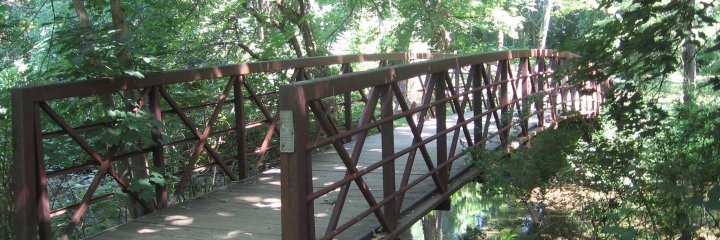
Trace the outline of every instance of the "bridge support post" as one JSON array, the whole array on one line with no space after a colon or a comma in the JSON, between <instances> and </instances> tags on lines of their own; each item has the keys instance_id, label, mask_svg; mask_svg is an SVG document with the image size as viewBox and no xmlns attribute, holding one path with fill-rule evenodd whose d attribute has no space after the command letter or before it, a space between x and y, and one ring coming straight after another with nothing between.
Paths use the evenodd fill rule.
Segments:
<instances>
[{"instance_id":1,"label":"bridge support post","mask_svg":"<svg viewBox=\"0 0 720 240\"><path fill-rule=\"evenodd\" d=\"M235 124L235 131L237 150L237 155L236 159L237 163L238 179L243 179L247 178L248 172L248 163L246 149L244 109L244 98L242 90L243 83L245 79L243 75L241 75L236 77L233 81L234 98ZM262 161L259 158L258 161Z\"/></svg>"},{"instance_id":2,"label":"bridge support post","mask_svg":"<svg viewBox=\"0 0 720 240\"><path fill-rule=\"evenodd\" d=\"M383 159L392 155L395 153L394 142L394 129L393 122L391 121L380 126L381 135L382 155ZM395 161L390 161L382 166L383 184L383 194L386 198L392 195L396 192L395 165ZM393 95L389 84L385 84L380 86L375 90L379 92L381 101L381 115L382 119L393 117ZM386 232L393 232L397 227L399 211L396 198L387 202L384 206L384 214L387 220L388 227L389 229L385 229Z\"/></svg>"},{"instance_id":3,"label":"bridge support post","mask_svg":"<svg viewBox=\"0 0 720 240\"><path fill-rule=\"evenodd\" d=\"M544 92L546 87L544 79L545 79L547 69L546 68L545 58L541 57L537 57L535 71L538 75L532 77L532 86L533 86L531 94L537 94L538 92L542 94L542 98L535 100L535 109L539 112L537 113L538 123L538 127L543 128L545 127L545 115L546 107L545 103L546 95Z\"/></svg>"},{"instance_id":4,"label":"bridge support post","mask_svg":"<svg viewBox=\"0 0 720 240\"><path fill-rule=\"evenodd\" d=\"M281 179L282 183L281 192L281 226L283 239L315 239L314 227L313 202L307 199L308 194L312 191L312 178L311 151L307 150L306 145L309 141L310 131L308 121L308 107L304 98L302 99L303 93L295 92L293 88L286 85L280 87L279 108L280 123Z\"/></svg>"},{"instance_id":5,"label":"bridge support post","mask_svg":"<svg viewBox=\"0 0 720 240\"><path fill-rule=\"evenodd\" d=\"M499 104L501 108L500 121L498 129L501 132L500 137L503 146L507 146L509 143L509 136L510 130L509 126L512 124L513 114L508 110L512 109L510 106L510 97L509 92L510 84L508 76L509 68L510 63L509 60L502 60L498 62L496 77L500 83Z\"/></svg>"},{"instance_id":6,"label":"bridge support post","mask_svg":"<svg viewBox=\"0 0 720 240\"><path fill-rule=\"evenodd\" d=\"M16 239L53 239L52 232L50 225L50 216L49 201L47 193L47 179L45 175L44 163L42 159L43 151L41 146L42 140L39 103L29 100L29 95L22 89L13 89L12 93L13 121L13 185L15 196L14 230Z\"/></svg>"},{"instance_id":7,"label":"bridge support post","mask_svg":"<svg viewBox=\"0 0 720 240\"><path fill-rule=\"evenodd\" d=\"M437 147L436 150L437 155L436 158L436 162L437 166L446 162L448 158L447 138L447 134L442 134L440 133L447 129L446 120L447 103L443 102L435 106L436 128L436 134L441 134L436 140ZM435 100L438 101L446 98L446 82L444 78L449 75L446 72L433 73L431 77L435 79ZM441 185L448 186L449 184L449 167L447 165L438 171L439 180ZM435 210L450 210L451 207L449 199L435 207Z\"/></svg>"},{"instance_id":8,"label":"bridge support post","mask_svg":"<svg viewBox=\"0 0 720 240\"><path fill-rule=\"evenodd\" d=\"M524 99L520 101L521 106L518 114L520 121L522 132L522 136L527 137L529 136L529 123L530 111L531 111L530 107L532 103L532 99L528 98L531 94L530 93L531 89L530 82L533 78L529 76L530 74L530 62L529 58L521 58L520 63L518 68L517 79L521 94L516 93L518 89L514 90L519 99Z\"/></svg>"},{"instance_id":9,"label":"bridge support post","mask_svg":"<svg viewBox=\"0 0 720 240\"><path fill-rule=\"evenodd\" d=\"M344 116L344 122L345 130L348 131L352 129L352 125L353 121L352 116L352 92L348 92L343 94L344 102L343 100ZM351 67L350 63L347 63L342 65L340 75L351 73L353 72L352 65ZM352 137L350 137L345 141L352 141Z\"/></svg>"},{"instance_id":10,"label":"bridge support post","mask_svg":"<svg viewBox=\"0 0 720 240\"><path fill-rule=\"evenodd\" d=\"M161 99L159 87L152 87L149 94L149 99L150 109L156 121L162 122L162 110L160 104L160 99ZM157 146L153 147L153 166L158 170L164 174L165 172L164 148L161 144L157 144ZM166 185L155 185L156 199L156 209L162 209L167 207L168 199L168 193ZM153 139L159 143L161 136L160 134L153 134ZM164 131L162 128L158 128L158 133L162 133Z\"/></svg>"},{"instance_id":11,"label":"bridge support post","mask_svg":"<svg viewBox=\"0 0 720 240\"><path fill-rule=\"evenodd\" d=\"M470 69L469 77L472 85L471 84L473 90L482 86L481 71L483 67L482 65L473 65ZM483 97L482 90L475 90L472 94L472 106L474 117L483 114L482 105L482 99ZM483 136L483 129L482 116L474 121L474 140L473 144L478 144L481 140ZM482 147L485 145L483 144L478 147Z\"/></svg>"},{"instance_id":12,"label":"bridge support post","mask_svg":"<svg viewBox=\"0 0 720 240\"><path fill-rule=\"evenodd\" d=\"M546 74L547 78L546 83L549 88L552 89L550 92L549 102L550 106L550 112L551 120L552 124L557 124L557 119L558 95L562 96L562 93L558 86L560 86L552 77L555 71L557 63L557 57L548 58L549 62L547 68L546 66L546 71L548 71L552 74Z\"/></svg>"},{"instance_id":13,"label":"bridge support post","mask_svg":"<svg viewBox=\"0 0 720 240\"><path fill-rule=\"evenodd\" d=\"M561 77L559 84L561 99L562 112L563 114L567 114L568 110L568 103L567 105L568 99L568 94L572 92L571 89L565 89L565 85L566 87L568 85L567 81L567 77L563 76L559 76ZM563 63L561 59L557 58L556 59L555 64L552 70L556 70L560 68Z\"/></svg>"}]
</instances>

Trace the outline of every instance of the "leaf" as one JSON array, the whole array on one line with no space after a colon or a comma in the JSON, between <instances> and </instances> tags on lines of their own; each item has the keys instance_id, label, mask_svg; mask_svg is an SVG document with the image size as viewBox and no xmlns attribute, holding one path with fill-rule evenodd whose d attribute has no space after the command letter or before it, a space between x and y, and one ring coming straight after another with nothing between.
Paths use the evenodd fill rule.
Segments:
<instances>
[{"instance_id":1,"label":"leaf","mask_svg":"<svg viewBox=\"0 0 720 240\"><path fill-rule=\"evenodd\" d=\"M715 43L716 44L711 47L705 50L705 51L709 52L713 52L719 50L720 50L720 35L717 37L716 38Z\"/></svg>"},{"instance_id":2,"label":"leaf","mask_svg":"<svg viewBox=\"0 0 720 240\"><path fill-rule=\"evenodd\" d=\"M154 192L152 191L142 191L138 193L138 197L143 200L148 201L149 201L153 200L154 196Z\"/></svg>"},{"instance_id":3,"label":"leaf","mask_svg":"<svg viewBox=\"0 0 720 240\"><path fill-rule=\"evenodd\" d=\"M299 23L302 23L307 21L313 18L313 15L309 13L307 14L306 14L299 19Z\"/></svg>"},{"instance_id":4,"label":"leaf","mask_svg":"<svg viewBox=\"0 0 720 240\"><path fill-rule=\"evenodd\" d=\"M144 200L149 201L153 199L154 195L154 187L149 178L142 178L140 179L134 179L132 182L129 190L132 192L136 193L141 200Z\"/></svg>"},{"instance_id":5,"label":"leaf","mask_svg":"<svg viewBox=\"0 0 720 240\"><path fill-rule=\"evenodd\" d=\"M608 220L611 221L615 221L619 219L620 217L618 213L611 213L613 214L609 214L607 217Z\"/></svg>"},{"instance_id":6,"label":"leaf","mask_svg":"<svg viewBox=\"0 0 720 240\"><path fill-rule=\"evenodd\" d=\"M123 198L127 198L128 196L129 195L120 188L115 188L113 191L114 194L119 197Z\"/></svg>"},{"instance_id":7,"label":"leaf","mask_svg":"<svg viewBox=\"0 0 720 240\"><path fill-rule=\"evenodd\" d=\"M703 197L701 195L697 195L692 197L688 199L687 198L687 203L693 205L699 206L703 204Z\"/></svg>"},{"instance_id":8,"label":"leaf","mask_svg":"<svg viewBox=\"0 0 720 240\"><path fill-rule=\"evenodd\" d=\"M720 185L717 185L713 187L713 188L708 191L708 196L712 201L712 199L719 200L720 200Z\"/></svg>"},{"instance_id":9,"label":"leaf","mask_svg":"<svg viewBox=\"0 0 720 240\"><path fill-rule=\"evenodd\" d=\"M708 200L705 204L708 209L715 210L720 210L720 185L718 185L714 187L708 192Z\"/></svg>"},{"instance_id":10,"label":"leaf","mask_svg":"<svg viewBox=\"0 0 720 240\"><path fill-rule=\"evenodd\" d=\"M139 71L131 70L125 70L124 72L129 75L132 76L139 78L144 78L145 76L141 73Z\"/></svg>"},{"instance_id":11,"label":"leaf","mask_svg":"<svg viewBox=\"0 0 720 240\"><path fill-rule=\"evenodd\" d=\"M160 185L165 185L165 179L163 175L161 173L153 171L151 174L150 181L155 184Z\"/></svg>"},{"instance_id":12,"label":"leaf","mask_svg":"<svg viewBox=\"0 0 720 240\"><path fill-rule=\"evenodd\" d=\"M709 79L708 82L708 83L712 85L713 90L718 91L720 91L720 78L719 76L715 76L715 77Z\"/></svg>"},{"instance_id":13,"label":"leaf","mask_svg":"<svg viewBox=\"0 0 720 240\"><path fill-rule=\"evenodd\" d=\"M149 63L155 59L156 58L150 57L141 57L141 60L146 63Z\"/></svg>"},{"instance_id":14,"label":"leaf","mask_svg":"<svg viewBox=\"0 0 720 240\"><path fill-rule=\"evenodd\" d=\"M610 234L619 234L623 232L624 230L625 229L617 226L604 226L602 229L603 232Z\"/></svg>"},{"instance_id":15,"label":"leaf","mask_svg":"<svg viewBox=\"0 0 720 240\"><path fill-rule=\"evenodd\" d=\"M621 234L620 239L626 239L628 240L635 239L635 238L637 235L637 231L633 229L625 229Z\"/></svg>"}]
</instances>

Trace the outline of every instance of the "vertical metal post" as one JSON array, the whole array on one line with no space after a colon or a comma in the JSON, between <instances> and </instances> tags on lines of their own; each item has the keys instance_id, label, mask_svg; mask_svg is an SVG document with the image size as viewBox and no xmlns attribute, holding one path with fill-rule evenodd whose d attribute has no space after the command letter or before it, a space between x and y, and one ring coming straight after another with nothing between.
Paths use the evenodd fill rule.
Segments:
<instances>
[{"instance_id":1,"label":"vertical metal post","mask_svg":"<svg viewBox=\"0 0 720 240\"><path fill-rule=\"evenodd\" d=\"M567 113L567 98L568 92L571 92L570 89L565 89L565 88L567 84L567 78L564 76L557 75L560 77L558 86L560 89L562 113L565 114ZM556 63L553 69L555 71L556 71L561 68L562 63L561 59L556 57L555 60L555 64Z\"/></svg>"},{"instance_id":2,"label":"vertical metal post","mask_svg":"<svg viewBox=\"0 0 720 240\"><path fill-rule=\"evenodd\" d=\"M15 201L14 229L16 239L38 239L38 216L37 212L38 200L37 163L35 147L36 130L35 125L36 112L39 112L37 103L32 103L26 100L26 93L21 89L11 89L13 116L13 165Z\"/></svg>"},{"instance_id":3,"label":"vertical metal post","mask_svg":"<svg viewBox=\"0 0 720 240\"><path fill-rule=\"evenodd\" d=\"M243 82L245 80L244 75L240 75L235 78L233 83L234 95L235 123L235 134L236 138L237 154L236 159L237 163L238 179L244 179L248 177L248 166L246 141L245 132L244 98L242 90ZM259 162L262 159L258 159Z\"/></svg>"},{"instance_id":4,"label":"vertical metal post","mask_svg":"<svg viewBox=\"0 0 720 240\"><path fill-rule=\"evenodd\" d=\"M33 105L33 114L34 116L33 125L35 129L34 133L35 147L35 157L37 160L36 165L38 180L38 199L37 212L39 233L41 239L51 239L53 238L51 226L50 207L48 192L47 187L48 181L45 170L44 149L42 139L43 139L39 105Z\"/></svg>"},{"instance_id":5,"label":"vertical metal post","mask_svg":"<svg viewBox=\"0 0 720 240\"><path fill-rule=\"evenodd\" d=\"M508 72L509 60L502 60L498 62L497 75L500 82L502 82L500 85L499 101L501 108L501 123L499 124L500 128L505 128L502 130L500 135L503 146L507 146L509 137L510 129L506 127L511 123L513 118L512 113L509 112L510 107L509 105L510 101L509 88L510 83L508 80Z\"/></svg>"},{"instance_id":6,"label":"vertical metal post","mask_svg":"<svg viewBox=\"0 0 720 240\"><path fill-rule=\"evenodd\" d=\"M546 65L545 61L543 57L536 57L536 69L535 73L538 74L532 78L534 88L533 89L532 94L538 94L538 93L542 94L542 98L538 100L535 100L535 108L538 112L537 116L538 118L538 127L543 128L545 125L545 103L544 105L545 98L545 94L544 92L545 88L545 84L543 75L539 75L546 71Z\"/></svg>"},{"instance_id":7,"label":"vertical metal post","mask_svg":"<svg viewBox=\"0 0 720 240\"><path fill-rule=\"evenodd\" d=\"M426 103L425 99L430 99L433 94L431 87L432 86L430 85L435 83L432 81L437 81L439 80L435 79L432 78L432 74L428 74L425 78L425 82L423 84L422 80L420 83L424 85L423 89L422 90L422 95L421 99L423 99L424 100L420 103L423 105ZM428 115L435 118L433 109L429 108L426 115Z\"/></svg>"},{"instance_id":8,"label":"vertical metal post","mask_svg":"<svg viewBox=\"0 0 720 240\"><path fill-rule=\"evenodd\" d=\"M533 100L528 98L530 94L530 84L531 78L528 76L530 71L529 70L530 63L528 58L521 58L517 76L518 79L522 80L521 87L520 85L521 91L520 98L526 98L521 101L521 109L523 112L518 114L520 118L524 118L522 121L522 131L523 136L527 137L529 133L529 121L527 118L530 114L530 107Z\"/></svg>"},{"instance_id":9,"label":"vertical metal post","mask_svg":"<svg viewBox=\"0 0 720 240\"><path fill-rule=\"evenodd\" d=\"M559 85L555 79L551 77L548 77L547 82L548 86L552 89L550 98L549 98L551 110L551 120L555 125L557 122L557 112L558 94L562 95L561 91L558 86ZM548 76L555 76L555 72L557 63L557 57L553 57L549 59L549 66L546 70L546 72L549 71L553 74Z\"/></svg>"},{"instance_id":10,"label":"vertical metal post","mask_svg":"<svg viewBox=\"0 0 720 240\"><path fill-rule=\"evenodd\" d=\"M436 73L433 73L431 77L434 78L435 88L435 101L439 101L446 98L446 81L444 78L449 74L446 72L440 72ZM441 134L436 140L436 166L442 164L447 161L448 157L447 134ZM436 128L436 134L439 134L447 129L446 125L447 103L443 102L435 106ZM444 167L438 171L440 183L445 186L449 185L449 167ZM449 199L436 207L435 210L450 210L450 202Z\"/></svg>"},{"instance_id":11,"label":"vertical metal post","mask_svg":"<svg viewBox=\"0 0 720 240\"><path fill-rule=\"evenodd\" d=\"M309 115L306 99L291 85L284 85L280 87L278 108L280 119L281 182L281 224L283 239L315 239L314 227L313 202L307 200L307 196L312 190L312 179L311 152L306 149L310 133L308 119Z\"/></svg>"},{"instance_id":12,"label":"vertical metal post","mask_svg":"<svg viewBox=\"0 0 720 240\"><path fill-rule=\"evenodd\" d=\"M474 89L482 86L481 71L482 65L473 65L470 69L470 73L469 75L472 86L472 89ZM472 93L472 105L474 116L481 115L483 111L482 108L482 96L483 98L482 90L477 90ZM482 139L483 133L483 128L482 117L475 119L474 122L474 143L477 144Z\"/></svg>"},{"instance_id":13,"label":"vertical metal post","mask_svg":"<svg viewBox=\"0 0 720 240\"><path fill-rule=\"evenodd\" d=\"M352 125L353 121L352 116L352 92L347 92L345 93L344 94L344 100L343 104L344 110L344 120L345 130L348 131L352 129ZM341 71L341 75L354 72L353 71L351 65L348 63L342 65ZM351 141L351 138L348 138L347 141Z\"/></svg>"},{"instance_id":14,"label":"vertical metal post","mask_svg":"<svg viewBox=\"0 0 720 240\"><path fill-rule=\"evenodd\" d=\"M395 153L394 142L394 129L393 122L391 121L380 125L382 156L384 158L391 156ZM396 184L395 161L391 161L383 165L382 169L383 181L383 194L386 198L396 192ZM391 118L393 115L393 95L389 84L378 86L377 90L381 101L381 119ZM390 229L385 229L386 232L393 232L397 226L399 211L396 198L387 202L384 206L384 213Z\"/></svg>"},{"instance_id":15,"label":"vertical metal post","mask_svg":"<svg viewBox=\"0 0 720 240\"><path fill-rule=\"evenodd\" d=\"M164 156L164 149L160 141L161 136L159 134L155 134L152 136L154 141L156 141L156 146L153 147L153 165L159 172L165 173ZM159 87L152 87L152 88L149 94L149 99L150 109L154 116L155 120L162 122L162 110L160 104L160 99L161 99ZM167 188L164 184L163 186L155 185L157 208L162 209L167 207L168 199L168 193ZM163 129L158 127L158 132L162 133Z\"/></svg>"}]
</instances>

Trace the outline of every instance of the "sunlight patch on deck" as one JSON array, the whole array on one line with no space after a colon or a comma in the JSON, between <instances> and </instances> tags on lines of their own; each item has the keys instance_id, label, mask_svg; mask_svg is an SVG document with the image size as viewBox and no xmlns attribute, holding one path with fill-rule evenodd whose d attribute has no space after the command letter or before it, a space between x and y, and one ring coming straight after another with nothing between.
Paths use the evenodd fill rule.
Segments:
<instances>
[{"instance_id":1,"label":"sunlight patch on deck","mask_svg":"<svg viewBox=\"0 0 720 240\"><path fill-rule=\"evenodd\" d=\"M156 229L144 228L145 229L141 229L137 231L137 233L144 234L151 233L155 233L160 231Z\"/></svg>"},{"instance_id":2,"label":"sunlight patch on deck","mask_svg":"<svg viewBox=\"0 0 720 240\"><path fill-rule=\"evenodd\" d=\"M219 212L215 213L219 216L224 217L231 217L236 215L234 214L224 212Z\"/></svg>"},{"instance_id":3,"label":"sunlight patch on deck","mask_svg":"<svg viewBox=\"0 0 720 240\"><path fill-rule=\"evenodd\" d=\"M188 216L182 215L171 215L164 218L166 221L170 221L170 224L174 225L183 226L187 226L193 224L194 220L194 218Z\"/></svg>"}]
</instances>

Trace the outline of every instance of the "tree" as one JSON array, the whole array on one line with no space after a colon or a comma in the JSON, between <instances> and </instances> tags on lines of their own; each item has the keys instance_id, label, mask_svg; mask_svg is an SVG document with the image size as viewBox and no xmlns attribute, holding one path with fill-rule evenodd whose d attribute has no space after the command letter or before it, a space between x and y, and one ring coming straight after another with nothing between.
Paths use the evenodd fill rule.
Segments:
<instances>
[{"instance_id":1,"label":"tree","mask_svg":"<svg viewBox=\"0 0 720 240\"><path fill-rule=\"evenodd\" d=\"M582 179L586 186L614 197L593 206L596 213L606 217L593 222L593 227L600 238L663 238L694 239L705 229L717 229L716 209L720 208L720 180L717 175L706 173L720 171L720 156L716 150L708 150L720 140L719 127L720 108L715 101L701 103L686 101L672 105L658 100L668 94L668 76L687 68L686 74L694 72L691 61L700 52L720 50L717 45L697 49L698 53L693 53L695 44L709 41L711 36L700 34L695 39L693 23L699 28L714 28L720 19L720 15L713 14L719 6L717 1L704 1L698 7L690 0L678 1L602 1L601 8L613 14L588 33L578 52L582 56L571 69L580 69L576 80L592 79L598 81L613 79L616 85L608 92L606 107L607 111L602 120L604 129L594 135L588 147L583 148L576 164L582 167L578 179ZM677 60L683 50L682 61Z\"/></svg>"},{"instance_id":2,"label":"tree","mask_svg":"<svg viewBox=\"0 0 720 240\"><path fill-rule=\"evenodd\" d=\"M543 14L543 18L541 27L539 32L538 33L538 43L537 47L540 49L544 49L546 45L547 34L549 29L551 15L552 15L553 2L555 2L552 0L546 0L545 3Z\"/></svg>"},{"instance_id":3,"label":"tree","mask_svg":"<svg viewBox=\"0 0 720 240\"><path fill-rule=\"evenodd\" d=\"M696 87L695 85L696 71L697 67L696 63L697 47L696 41L694 36L695 27L694 20L687 24L687 30L689 33L685 36L682 54L683 72L683 101L687 103L691 103L693 101ZM694 11L695 5L695 0L690 0L688 3Z\"/></svg>"},{"instance_id":4,"label":"tree","mask_svg":"<svg viewBox=\"0 0 720 240\"><path fill-rule=\"evenodd\" d=\"M315 34L311 28L312 17L308 13L309 3L303 0L297 0L297 2L293 1L285 1L277 2L264 12L258 10L247 4L244 4L245 9L260 23L268 27L277 29L281 32L285 32L289 35L288 43L295 52L296 57L311 56L318 56L319 52L324 52L323 49L318 50L315 41ZM287 32L286 25L291 24L300 31L302 37L302 47L299 39L294 32ZM275 18L268 17L268 15L277 17ZM304 48L305 53L302 52Z\"/></svg>"}]
</instances>

